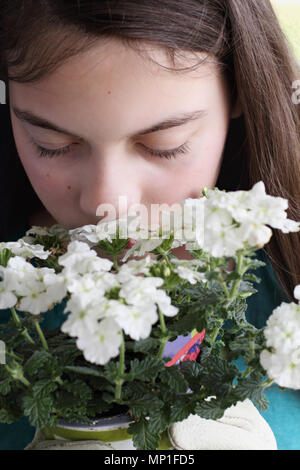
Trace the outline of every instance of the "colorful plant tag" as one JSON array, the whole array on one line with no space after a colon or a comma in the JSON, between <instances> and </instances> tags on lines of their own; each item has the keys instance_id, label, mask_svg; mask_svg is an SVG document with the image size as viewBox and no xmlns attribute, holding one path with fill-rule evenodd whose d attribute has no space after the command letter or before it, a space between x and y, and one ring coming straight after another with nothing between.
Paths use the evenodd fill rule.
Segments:
<instances>
[{"instance_id":1,"label":"colorful plant tag","mask_svg":"<svg viewBox=\"0 0 300 470\"><path fill-rule=\"evenodd\" d=\"M196 334L177 352L174 356L171 361L167 362L165 365L168 367L179 364L181 362L188 361L186 360L195 361L200 353L200 347L199 347L203 340L205 335L205 329L201 332Z\"/></svg>"}]
</instances>

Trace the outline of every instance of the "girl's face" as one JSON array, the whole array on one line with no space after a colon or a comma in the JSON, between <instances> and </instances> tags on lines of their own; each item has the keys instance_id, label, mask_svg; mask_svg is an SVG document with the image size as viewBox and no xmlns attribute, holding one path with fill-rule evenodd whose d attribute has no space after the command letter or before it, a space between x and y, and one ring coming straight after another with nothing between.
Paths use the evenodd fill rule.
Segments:
<instances>
[{"instance_id":1,"label":"girl's face","mask_svg":"<svg viewBox=\"0 0 300 470\"><path fill-rule=\"evenodd\" d=\"M116 41L104 43L99 40L98 44L87 52L70 59L52 74L34 83L23 84L9 81L9 89L11 118L16 147L25 170L33 187L46 209L57 223L68 229L90 224L97 224L101 218L95 214L100 204L111 204L116 210L117 217L125 215L119 208L119 196L126 196L128 214L129 205L136 203L143 204L150 214L151 204L171 204L200 196L204 187L215 187L219 172L230 119L233 115L227 81L218 72L216 63L202 65L195 71L175 73L164 69L142 57L138 53ZM170 67L169 61L160 48L151 48L151 56L162 65ZM204 54L186 54L182 67L195 64L190 58L200 59ZM60 154L41 157L37 145L47 150L42 151ZM175 158L165 158L172 149ZM194 118L185 122L180 120L189 116Z\"/></svg>"}]
</instances>

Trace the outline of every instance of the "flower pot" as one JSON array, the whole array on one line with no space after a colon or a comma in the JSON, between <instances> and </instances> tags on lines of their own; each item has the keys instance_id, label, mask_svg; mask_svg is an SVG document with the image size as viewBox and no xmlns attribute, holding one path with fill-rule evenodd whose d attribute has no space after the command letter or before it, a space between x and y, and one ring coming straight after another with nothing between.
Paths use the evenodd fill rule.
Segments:
<instances>
[{"instance_id":1,"label":"flower pot","mask_svg":"<svg viewBox=\"0 0 300 470\"><path fill-rule=\"evenodd\" d=\"M133 444L132 435L128 434L127 429L132 420L129 415L125 414L99 419L91 425L83 424L74 422L69 423L60 419L56 427L52 428L47 426L42 430L47 439L80 441L91 440L99 440L103 442L108 443L116 450L136 450ZM167 430L162 434L159 445L158 450L168 450L172 449L172 445L170 442Z\"/></svg>"}]
</instances>

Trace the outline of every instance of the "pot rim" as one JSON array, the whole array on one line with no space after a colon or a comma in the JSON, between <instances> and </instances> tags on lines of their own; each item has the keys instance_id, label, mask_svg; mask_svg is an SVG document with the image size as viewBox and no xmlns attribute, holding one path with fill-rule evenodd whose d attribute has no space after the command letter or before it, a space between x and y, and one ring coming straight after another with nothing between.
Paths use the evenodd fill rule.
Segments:
<instances>
[{"instance_id":1,"label":"pot rim","mask_svg":"<svg viewBox=\"0 0 300 470\"><path fill-rule=\"evenodd\" d=\"M100 418L93 420L90 424L73 421L68 421L61 419L59 419L56 426L67 428L72 428L72 429L76 428L84 430L89 430L93 427L102 427L113 426L128 425L134 421L127 412L122 414L118 414L110 417L106 417Z\"/></svg>"}]
</instances>

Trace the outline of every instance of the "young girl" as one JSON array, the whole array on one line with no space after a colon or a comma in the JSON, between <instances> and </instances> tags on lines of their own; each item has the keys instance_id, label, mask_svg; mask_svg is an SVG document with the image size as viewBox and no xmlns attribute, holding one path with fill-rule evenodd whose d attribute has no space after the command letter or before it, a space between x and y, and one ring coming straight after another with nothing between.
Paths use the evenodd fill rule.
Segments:
<instances>
[{"instance_id":1,"label":"young girl","mask_svg":"<svg viewBox=\"0 0 300 470\"><path fill-rule=\"evenodd\" d=\"M23 0L0 0L0 78L6 84L6 104L0 106L1 128L0 146L2 175L0 241L18 240L33 225L51 225L58 223L69 229L99 222L96 212L98 205L106 202L118 207L118 197L126 195L129 206L138 202L150 208L151 204L172 204L190 197L200 197L203 187L233 190L249 190L257 181L264 181L267 194L289 200L288 218L299 221L299 127L300 107L292 102L293 86L300 73L279 25L269 0L125 0L121 1ZM262 279L258 292L248 302L248 320L260 328L281 300L293 301L293 289L299 282L300 242L298 233L285 234L274 230L271 242L258 254L268 265L255 273ZM269 410L262 414L273 430L279 449L300 449L300 393L273 387L268 391ZM0 449L22 449L33 438L33 430L24 418L20 422L0 426ZM63 318L58 308L45 318L50 327L56 327ZM178 249L173 252L183 258L185 253ZM3 322L6 312L0 312Z\"/></svg>"}]
</instances>

